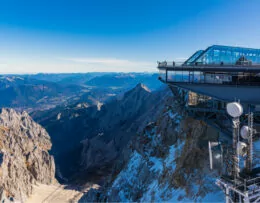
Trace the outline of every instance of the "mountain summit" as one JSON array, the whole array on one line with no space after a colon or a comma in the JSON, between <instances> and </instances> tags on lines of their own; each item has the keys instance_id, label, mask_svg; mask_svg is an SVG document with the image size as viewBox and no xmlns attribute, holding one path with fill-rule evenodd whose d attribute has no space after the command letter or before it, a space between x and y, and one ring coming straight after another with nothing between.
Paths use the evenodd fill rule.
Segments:
<instances>
[{"instance_id":1,"label":"mountain summit","mask_svg":"<svg viewBox=\"0 0 260 203\"><path fill-rule=\"evenodd\" d=\"M135 88L132 90L144 90L148 92L151 92L151 90L145 85L141 83L137 84Z\"/></svg>"}]
</instances>

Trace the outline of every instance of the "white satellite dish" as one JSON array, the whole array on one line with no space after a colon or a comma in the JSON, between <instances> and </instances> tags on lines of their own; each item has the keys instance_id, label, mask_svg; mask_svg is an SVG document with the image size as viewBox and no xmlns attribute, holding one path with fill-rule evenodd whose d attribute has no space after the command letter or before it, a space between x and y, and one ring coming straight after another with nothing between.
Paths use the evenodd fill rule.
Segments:
<instances>
[{"instance_id":1,"label":"white satellite dish","mask_svg":"<svg viewBox=\"0 0 260 203\"><path fill-rule=\"evenodd\" d=\"M245 157L247 154L247 144L243 142L238 142L237 146L239 155L243 157Z\"/></svg>"},{"instance_id":2,"label":"white satellite dish","mask_svg":"<svg viewBox=\"0 0 260 203\"><path fill-rule=\"evenodd\" d=\"M243 126L240 131L240 134L243 139L248 139L249 137L249 127L247 126Z\"/></svg>"},{"instance_id":3,"label":"white satellite dish","mask_svg":"<svg viewBox=\"0 0 260 203\"><path fill-rule=\"evenodd\" d=\"M231 102L233 103L228 103L226 109L227 109L227 113L232 117L235 118L240 117L243 113L243 107L241 106L242 105L236 102Z\"/></svg>"}]
</instances>

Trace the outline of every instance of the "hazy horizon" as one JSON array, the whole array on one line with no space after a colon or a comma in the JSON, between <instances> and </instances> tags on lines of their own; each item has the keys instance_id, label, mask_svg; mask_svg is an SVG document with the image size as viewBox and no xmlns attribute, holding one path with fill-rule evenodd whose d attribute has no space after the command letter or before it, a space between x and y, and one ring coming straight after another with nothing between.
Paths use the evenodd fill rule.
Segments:
<instances>
[{"instance_id":1,"label":"hazy horizon","mask_svg":"<svg viewBox=\"0 0 260 203\"><path fill-rule=\"evenodd\" d=\"M33 72L15 73L9 72L11 73L5 72L0 72L0 75L29 75L46 74L89 74L96 73L113 74L117 73L115 74L132 74L130 73L137 74L156 74L159 72L157 71L153 71L155 72L150 71L146 71L134 72L133 71L129 72L124 72L108 71L106 72L102 71L98 72L94 71L95 72Z\"/></svg>"}]
</instances>

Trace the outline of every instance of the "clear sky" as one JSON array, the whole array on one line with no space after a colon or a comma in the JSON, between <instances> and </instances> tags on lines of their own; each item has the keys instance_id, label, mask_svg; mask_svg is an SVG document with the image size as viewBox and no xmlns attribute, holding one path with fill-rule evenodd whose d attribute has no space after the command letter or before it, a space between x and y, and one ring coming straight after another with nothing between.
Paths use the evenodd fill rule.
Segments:
<instances>
[{"instance_id":1,"label":"clear sky","mask_svg":"<svg viewBox=\"0 0 260 203\"><path fill-rule=\"evenodd\" d=\"M189 56L198 49L203 49L213 44L231 45L260 48L260 0L254 0L135 0L32 0L0 0L0 73L25 73L48 72L80 72L103 71L156 71L156 60L172 60L181 61Z\"/></svg>"}]
</instances>

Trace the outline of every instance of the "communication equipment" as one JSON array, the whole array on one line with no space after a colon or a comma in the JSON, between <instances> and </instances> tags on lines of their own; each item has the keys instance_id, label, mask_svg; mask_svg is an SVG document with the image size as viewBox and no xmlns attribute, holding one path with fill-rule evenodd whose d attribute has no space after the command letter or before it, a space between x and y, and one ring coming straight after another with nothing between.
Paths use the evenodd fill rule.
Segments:
<instances>
[{"instance_id":1,"label":"communication equipment","mask_svg":"<svg viewBox=\"0 0 260 203\"><path fill-rule=\"evenodd\" d=\"M209 150L210 167L211 170L219 168L217 169L221 170L222 164L222 151L221 144L218 142L209 142L211 141L208 142Z\"/></svg>"},{"instance_id":2,"label":"communication equipment","mask_svg":"<svg viewBox=\"0 0 260 203\"><path fill-rule=\"evenodd\" d=\"M243 107L237 102L231 102L233 103L228 103L226 109L227 109L227 113L232 117L235 118L240 117L243 113Z\"/></svg>"},{"instance_id":3,"label":"communication equipment","mask_svg":"<svg viewBox=\"0 0 260 203\"><path fill-rule=\"evenodd\" d=\"M243 142L238 142L237 149L240 156L245 157L247 154L247 144Z\"/></svg>"},{"instance_id":4,"label":"communication equipment","mask_svg":"<svg viewBox=\"0 0 260 203\"><path fill-rule=\"evenodd\" d=\"M249 137L249 130L250 130L248 126L243 126L240 131L240 134L243 139L248 139Z\"/></svg>"}]
</instances>

